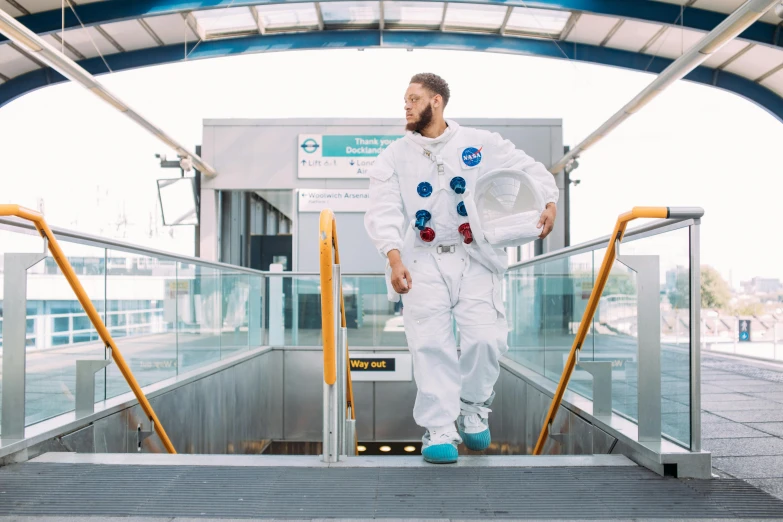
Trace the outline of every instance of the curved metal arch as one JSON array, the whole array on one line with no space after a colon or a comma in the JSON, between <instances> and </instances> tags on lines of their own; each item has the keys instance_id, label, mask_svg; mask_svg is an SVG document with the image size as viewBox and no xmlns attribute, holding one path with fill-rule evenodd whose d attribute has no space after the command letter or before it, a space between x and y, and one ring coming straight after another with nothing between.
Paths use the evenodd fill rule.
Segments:
<instances>
[{"instance_id":1,"label":"curved metal arch","mask_svg":"<svg viewBox=\"0 0 783 522\"><path fill-rule=\"evenodd\" d=\"M469 3L506 6L531 7L582 12L612 16L669 25L678 25L697 30L710 31L726 18L727 14L652 0L449 0L453 3ZM85 25L95 25L158 15L181 13L198 10L284 3L278 0L106 0L77 6L79 15ZM756 22L739 37L755 43L783 47L783 32L780 25L775 25L764 22ZM62 29L62 14L59 9L18 17L19 21L38 34L52 33ZM65 29L79 27L79 22L70 10L65 10ZM314 0L289 0L285 3L310 2ZM322 3L341 0L318 0ZM0 43L7 40L0 34ZM443 0L419 0L426 2Z\"/></svg>"},{"instance_id":2,"label":"curved metal arch","mask_svg":"<svg viewBox=\"0 0 783 522\"><path fill-rule=\"evenodd\" d=\"M207 41L200 43L189 55L189 60L212 58L243 54L295 50L383 48L404 48L437 49L491 52L574 60L644 72L661 73L673 60L625 51L583 44L567 43L559 48L552 41L502 36L435 32L323 31L310 33L257 36ZM722 89L738 95L758 105L783 122L783 98L761 85L738 75L702 66L687 75L686 80ZM150 66L184 61L184 53L181 44L109 55L105 58L114 72ZM49 68L24 74L0 85L0 107L25 94L46 86L67 81L64 77ZM95 75L108 73L100 57L78 62L89 72Z\"/></svg>"}]
</instances>

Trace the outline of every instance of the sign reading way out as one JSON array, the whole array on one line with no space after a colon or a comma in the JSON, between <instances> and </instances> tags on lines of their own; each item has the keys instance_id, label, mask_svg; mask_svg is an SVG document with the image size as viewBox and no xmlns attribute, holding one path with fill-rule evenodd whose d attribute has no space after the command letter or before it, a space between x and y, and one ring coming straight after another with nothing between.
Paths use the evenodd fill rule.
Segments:
<instances>
[{"instance_id":1,"label":"sign reading way out","mask_svg":"<svg viewBox=\"0 0 783 522\"><path fill-rule=\"evenodd\" d=\"M412 359L410 353L385 353L382 354L352 355L350 359L351 376L353 381L408 381L412 380Z\"/></svg>"}]
</instances>

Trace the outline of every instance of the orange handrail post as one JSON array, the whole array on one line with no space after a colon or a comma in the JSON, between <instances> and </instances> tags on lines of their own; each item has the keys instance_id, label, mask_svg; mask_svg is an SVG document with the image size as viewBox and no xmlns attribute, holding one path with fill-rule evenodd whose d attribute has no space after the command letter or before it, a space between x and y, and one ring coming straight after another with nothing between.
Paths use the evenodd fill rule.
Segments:
<instances>
[{"instance_id":1,"label":"orange handrail post","mask_svg":"<svg viewBox=\"0 0 783 522\"><path fill-rule=\"evenodd\" d=\"M333 212L329 209L325 209L320 213L319 224L319 243L322 325L324 373L324 382L329 385L334 385L336 381L335 334L334 299L339 299L341 319L341 327L347 326L342 285L340 285L340 296L333 296L333 266L340 263L340 259L336 224ZM350 409L351 419L356 420L350 364L350 358L346 356L346 378L347 382L346 399L346 406Z\"/></svg>"},{"instance_id":2,"label":"orange handrail post","mask_svg":"<svg viewBox=\"0 0 783 522\"><path fill-rule=\"evenodd\" d=\"M609 274L617 255L616 247L622 240L625 234L628 223L636 219L645 218L679 218L692 217L697 218L703 216L703 210L698 208L641 207L634 207L631 211L621 214L618 218L605 255L589 299L577 333L575 337L558 385L541 429L533 454L540 455L548 437L550 425L554 420L575 367L577 358L577 351L581 349L589 329L608 278Z\"/></svg>"},{"instance_id":3,"label":"orange handrail post","mask_svg":"<svg viewBox=\"0 0 783 522\"><path fill-rule=\"evenodd\" d=\"M147 416L154 424L155 431L159 436L168 452L174 454L176 451L154 411L101 318L87 294L51 230L40 213L20 206L3 204L0 208L0 217L15 217L32 222L40 234L48 242L48 248L103 342L112 352L112 359L119 369Z\"/></svg>"}]
</instances>

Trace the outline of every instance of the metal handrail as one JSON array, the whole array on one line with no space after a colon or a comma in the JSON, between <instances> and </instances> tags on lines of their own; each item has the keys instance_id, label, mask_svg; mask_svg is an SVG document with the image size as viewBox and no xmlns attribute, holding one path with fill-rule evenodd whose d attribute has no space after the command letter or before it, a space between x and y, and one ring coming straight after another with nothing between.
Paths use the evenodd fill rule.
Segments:
<instances>
[{"instance_id":1,"label":"metal handrail","mask_svg":"<svg viewBox=\"0 0 783 522\"><path fill-rule=\"evenodd\" d=\"M153 409L124 359L116 344L82 285L64 253L61 249L54 234L40 213L20 206L3 204L0 208L0 216L13 216L31 222L40 235L47 241L49 250L88 316L104 344L111 349L112 358L121 372L148 418L153 424L155 430L169 453L177 453Z\"/></svg>"},{"instance_id":2,"label":"metal handrail","mask_svg":"<svg viewBox=\"0 0 783 522\"><path fill-rule=\"evenodd\" d=\"M225 270L248 273L255 275L269 275L269 272L213 261L207 261L202 259L131 244L113 239L104 238L57 227L49 228L55 236L84 245L116 250L158 258ZM35 231L36 227L30 224L0 217L0 224Z\"/></svg>"},{"instance_id":3,"label":"metal handrail","mask_svg":"<svg viewBox=\"0 0 783 522\"><path fill-rule=\"evenodd\" d=\"M537 265L541 263L555 260L564 257L568 257L595 250L600 248L607 247L612 236L608 235L579 244L560 249L509 265L508 270L512 270ZM624 239L628 240L635 239L639 239L649 236L653 232L663 233L675 229L683 228L689 226L693 220L698 219L703 213L701 215L685 218L672 218L660 220L629 230L624 235Z\"/></svg>"},{"instance_id":4,"label":"metal handrail","mask_svg":"<svg viewBox=\"0 0 783 522\"><path fill-rule=\"evenodd\" d=\"M613 233L609 236L607 250L585 310L578 332L574 340L562 374L540 432L538 440L534 449L534 455L540 455L549 434L550 427L554 420L576 364L578 350L580 350L588 332L617 253L617 249L624 237L628 223L636 219L645 218L672 219L684 220L701 218L704 213L703 209L694 207L679 208L659 207L634 207L631 211L620 215L617 220Z\"/></svg>"},{"instance_id":5,"label":"metal handrail","mask_svg":"<svg viewBox=\"0 0 783 522\"><path fill-rule=\"evenodd\" d=\"M330 209L325 209L320 213L319 222L319 248L321 293L324 381L326 385L333 386L337 380L336 357L335 351L337 334L335 326L336 322L334 314L335 297L333 288L334 266L340 264L338 240L336 225L334 214ZM350 412L350 419L355 421L356 415L351 376L350 358L345 356L346 391L345 398L347 411ZM343 329L347 327L346 314L341 280L339 283L339 298L340 324ZM348 339L344 339L345 347L347 353ZM345 418L339 421L344 422Z\"/></svg>"}]
</instances>

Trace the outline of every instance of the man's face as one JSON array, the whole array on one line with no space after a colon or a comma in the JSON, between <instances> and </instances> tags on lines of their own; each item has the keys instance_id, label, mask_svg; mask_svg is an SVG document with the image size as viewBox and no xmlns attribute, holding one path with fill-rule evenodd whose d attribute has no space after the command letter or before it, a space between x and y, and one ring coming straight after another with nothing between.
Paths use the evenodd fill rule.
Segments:
<instances>
[{"instance_id":1,"label":"man's face","mask_svg":"<svg viewBox=\"0 0 783 522\"><path fill-rule=\"evenodd\" d=\"M424 129L431 123L433 115L433 110L432 103L434 98L431 93L424 88L421 84L409 84L405 97L406 130L416 132L420 132Z\"/></svg>"}]
</instances>

